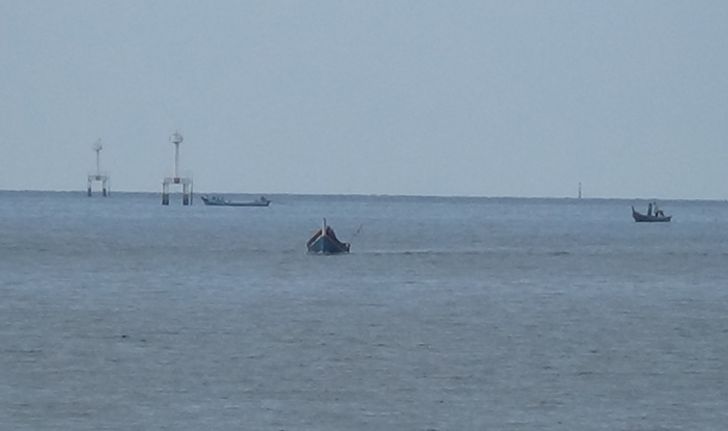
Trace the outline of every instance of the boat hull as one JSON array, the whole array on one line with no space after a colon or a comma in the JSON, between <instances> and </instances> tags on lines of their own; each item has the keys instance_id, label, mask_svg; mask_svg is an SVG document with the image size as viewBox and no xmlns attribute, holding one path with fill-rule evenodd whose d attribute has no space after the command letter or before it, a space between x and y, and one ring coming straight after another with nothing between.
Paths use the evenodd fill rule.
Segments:
<instances>
[{"instance_id":1,"label":"boat hull","mask_svg":"<svg viewBox=\"0 0 728 431\"><path fill-rule=\"evenodd\" d=\"M221 206L244 207L266 207L270 205L270 201L268 200L263 201L241 202L233 202L225 200L219 199L211 199L205 196L201 196L201 199L205 205L210 206Z\"/></svg>"},{"instance_id":2,"label":"boat hull","mask_svg":"<svg viewBox=\"0 0 728 431\"><path fill-rule=\"evenodd\" d=\"M324 254L336 254L349 253L350 249L350 244L338 241L326 235L323 235L308 243L307 246L309 253Z\"/></svg>"},{"instance_id":3,"label":"boat hull","mask_svg":"<svg viewBox=\"0 0 728 431\"><path fill-rule=\"evenodd\" d=\"M223 206L244 207L265 207L269 206L270 202L268 201L266 202L227 202L222 204L218 204L218 206Z\"/></svg>"}]
</instances>

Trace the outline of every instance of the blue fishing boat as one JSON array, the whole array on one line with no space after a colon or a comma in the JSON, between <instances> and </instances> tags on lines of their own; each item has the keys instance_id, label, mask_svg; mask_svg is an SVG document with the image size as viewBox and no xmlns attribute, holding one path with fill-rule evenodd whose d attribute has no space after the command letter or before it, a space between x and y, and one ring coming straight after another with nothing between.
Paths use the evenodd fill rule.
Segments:
<instances>
[{"instance_id":1,"label":"blue fishing boat","mask_svg":"<svg viewBox=\"0 0 728 431\"><path fill-rule=\"evenodd\" d=\"M670 222L672 217L665 215L663 211L657 207L657 203L649 203L647 214L643 214L637 211L632 206L632 215L635 222Z\"/></svg>"},{"instance_id":2,"label":"blue fishing boat","mask_svg":"<svg viewBox=\"0 0 728 431\"><path fill-rule=\"evenodd\" d=\"M318 229L308 241L306 245L309 253L328 254L332 254L349 253L351 244L340 241L331 227L326 224L326 219L323 219L322 228Z\"/></svg>"}]
</instances>

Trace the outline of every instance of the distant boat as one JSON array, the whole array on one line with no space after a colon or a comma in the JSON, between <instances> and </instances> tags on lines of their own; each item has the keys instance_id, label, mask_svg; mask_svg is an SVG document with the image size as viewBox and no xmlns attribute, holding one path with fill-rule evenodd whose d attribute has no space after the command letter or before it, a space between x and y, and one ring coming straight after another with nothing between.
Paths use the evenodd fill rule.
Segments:
<instances>
[{"instance_id":1,"label":"distant boat","mask_svg":"<svg viewBox=\"0 0 728 431\"><path fill-rule=\"evenodd\" d=\"M665 216L662 210L658 209L656 204L654 205L655 211L654 215L652 212L652 203L648 208L648 214L643 214L637 211L632 206L632 215L635 222L670 222L672 217L673 216Z\"/></svg>"},{"instance_id":2,"label":"distant boat","mask_svg":"<svg viewBox=\"0 0 728 431\"><path fill-rule=\"evenodd\" d=\"M339 240L331 227L326 224L326 219L323 219L322 228L318 229L308 241L306 245L309 253L332 254L349 253L351 244L342 242Z\"/></svg>"},{"instance_id":3,"label":"distant boat","mask_svg":"<svg viewBox=\"0 0 728 431\"><path fill-rule=\"evenodd\" d=\"M271 201L263 196L261 196L258 200L245 202L239 202L229 201L221 197L213 195L209 196L204 196L204 195L200 197L205 205L214 206L224 206L247 207L265 207L269 206Z\"/></svg>"}]
</instances>

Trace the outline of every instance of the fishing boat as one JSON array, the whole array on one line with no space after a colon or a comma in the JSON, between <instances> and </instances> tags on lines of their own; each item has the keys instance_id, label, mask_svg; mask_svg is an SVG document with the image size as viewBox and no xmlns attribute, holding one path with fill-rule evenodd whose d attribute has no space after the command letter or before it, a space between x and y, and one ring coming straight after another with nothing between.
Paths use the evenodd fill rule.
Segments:
<instances>
[{"instance_id":1,"label":"fishing boat","mask_svg":"<svg viewBox=\"0 0 728 431\"><path fill-rule=\"evenodd\" d=\"M661 209L657 208L657 204L654 204L654 214L653 211L653 205L651 202L648 207L648 211L647 214L643 214L637 211L632 206L632 215L635 222L670 222L672 217L672 216L665 216Z\"/></svg>"},{"instance_id":2,"label":"fishing boat","mask_svg":"<svg viewBox=\"0 0 728 431\"><path fill-rule=\"evenodd\" d=\"M212 195L208 197L204 195L200 197L205 205L214 206L223 206L246 207L265 207L269 206L271 201L266 198L262 196L258 199L254 201L244 202L240 202L230 201L226 199L219 196Z\"/></svg>"},{"instance_id":3,"label":"fishing boat","mask_svg":"<svg viewBox=\"0 0 728 431\"><path fill-rule=\"evenodd\" d=\"M309 253L326 254L332 254L349 253L351 244L340 241L331 227L327 225L325 217L323 221L322 227L316 231L308 241L306 245Z\"/></svg>"}]
</instances>

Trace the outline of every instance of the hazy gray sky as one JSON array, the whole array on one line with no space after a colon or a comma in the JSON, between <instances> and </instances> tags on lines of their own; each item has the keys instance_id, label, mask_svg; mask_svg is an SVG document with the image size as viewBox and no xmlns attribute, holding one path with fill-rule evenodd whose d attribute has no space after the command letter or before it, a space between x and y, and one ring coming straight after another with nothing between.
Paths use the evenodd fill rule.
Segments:
<instances>
[{"instance_id":1,"label":"hazy gray sky","mask_svg":"<svg viewBox=\"0 0 728 431\"><path fill-rule=\"evenodd\" d=\"M182 169L194 172L196 191L514 196L574 196L581 180L587 196L628 197L725 198L728 194L728 11L727 1L322 1L2 0L0 4L0 189L81 190L94 163L93 141L103 138L102 165L111 174L114 190L159 191L162 177L171 171L173 148L167 137L177 129L186 137L181 149Z\"/></svg>"}]
</instances>

